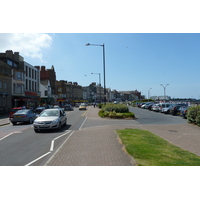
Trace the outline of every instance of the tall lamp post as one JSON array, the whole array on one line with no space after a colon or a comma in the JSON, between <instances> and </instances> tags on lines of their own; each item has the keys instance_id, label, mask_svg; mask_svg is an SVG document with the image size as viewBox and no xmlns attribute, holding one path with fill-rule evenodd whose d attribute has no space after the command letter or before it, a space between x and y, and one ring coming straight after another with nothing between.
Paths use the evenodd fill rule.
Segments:
<instances>
[{"instance_id":1,"label":"tall lamp post","mask_svg":"<svg viewBox=\"0 0 200 200\"><path fill-rule=\"evenodd\" d=\"M170 84L166 84L166 86L163 86L163 84L160 84L160 87L161 85L164 89L164 103L166 99L166 87Z\"/></svg>"},{"instance_id":2,"label":"tall lamp post","mask_svg":"<svg viewBox=\"0 0 200 200\"><path fill-rule=\"evenodd\" d=\"M102 46L103 48L103 66L104 80L104 102L106 105L106 88L105 73L105 47L104 42L102 45L98 44L93 44L87 43L86 46Z\"/></svg>"},{"instance_id":3,"label":"tall lamp post","mask_svg":"<svg viewBox=\"0 0 200 200\"><path fill-rule=\"evenodd\" d=\"M148 91L148 99L151 99L149 98L150 96L150 90L152 89L151 87Z\"/></svg>"},{"instance_id":4,"label":"tall lamp post","mask_svg":"<svg viewBox=\"0 0 200 200\"><path fill-rule=\"evenodd\" d=\"M101 77L100 73L90 73L93 74L98 74L99 76L99 84L100 96L100 104L101 102Z\"/></svg>"}]
</instances>

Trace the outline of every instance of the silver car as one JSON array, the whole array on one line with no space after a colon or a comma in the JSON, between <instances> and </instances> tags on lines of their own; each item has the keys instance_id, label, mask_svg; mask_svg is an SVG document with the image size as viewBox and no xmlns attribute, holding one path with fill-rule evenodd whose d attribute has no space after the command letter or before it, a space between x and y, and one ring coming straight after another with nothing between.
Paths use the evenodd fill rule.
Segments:
<instances>
[{"instance_id":1,"label":"silver car","mask_svg":"<svg viewBox=\"0 0 200 200\"><path fill-rule=\"evenodd\" d=\"M27 123L32 124L36 117L36 114L34 113L33 112L31 109L22 109L24 110L19 110L12 115L12 119L11 117L10 119L13 125L16 125L18 121L19 122L23 122Z\"/></svg>"},{"instance_id":2,"label":"silver car","mask_svg":"<svg viewBox=\"0 0 200 200\"><path fill-rule=\"evenodd\" d=\"M33 123L34 131L37 132L41 130L57 129L60 130L63 125L67 125L67 117L65 112L61 109L53 108L55 109L47 109L41 112L39 116L37 117Z\"/></svg>"}]
</instances>

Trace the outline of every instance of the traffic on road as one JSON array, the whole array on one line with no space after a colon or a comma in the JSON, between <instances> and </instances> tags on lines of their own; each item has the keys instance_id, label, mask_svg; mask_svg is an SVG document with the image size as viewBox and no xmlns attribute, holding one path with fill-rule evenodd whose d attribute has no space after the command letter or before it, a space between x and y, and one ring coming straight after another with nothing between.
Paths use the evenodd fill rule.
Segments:
<instances>
[{"instance_id":1,"label":"traffic on road","mask_svg":"<svg viewBox=\"0 0 200 200\"><path fill-rule=\"evenodd\" d=\"M50 109L42 111L37 117L33 123L22 123L20 122L15 125L11 123L4 126L0 126L0 166L43 166L62 145L70 136L74 130L79 130L83 128L98 127L113 124L172 124L183 124L188 122L184 119L173 115L164 115L159 112L151 112L147 109L141 109L137 107L129 106L129 111L135 113L137 119L133 120L120 120L108 119L100 120L97 118L90 118L86 120L87 117L86 114L91 108L98 109L90 106L87 106L86 110L79 110L79 107L75 107L72 111L65 111L58 108ZM51 119L51 116L42 116L52 113L49 111L59 111L57 116L58 118L55 118L56 113ZM63 124L57 123L59 121L59 117L64 117ZM48 126L52 123L55 123L55 129L52 129Z\"/></svg>"}]
</instances>

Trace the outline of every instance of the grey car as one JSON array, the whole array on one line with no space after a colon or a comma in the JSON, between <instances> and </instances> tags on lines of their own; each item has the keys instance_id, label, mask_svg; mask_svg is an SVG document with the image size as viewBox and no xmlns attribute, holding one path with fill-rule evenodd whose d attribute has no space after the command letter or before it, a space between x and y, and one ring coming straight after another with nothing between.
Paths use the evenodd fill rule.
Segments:
<instances>
[{"instance_id":1,"label":"grey car","mask_svg":"<svg viewBox=\"0 0 200 200\"><path fill-rule=\"evenodd\" d=\"M36 117L36 114L30 109L22 109L24 110L19 110L12 115L12 119L11 117L10 119L13 125L16 125L18 121L19 122L23 122L27 123L32 124Z\"/></svg>"},{"instance_id":2,"label":"grey car","mask_svg":"<svg viewBox=\"0 0 200 200\"><path fill-rule=\"evenodd\" d=\"M60 130L63 125L67 125L67 118L66 113L62 110L64 109L57 108L53 108L55 109L47 109L41 112L39 116L35 119L33 123L34 131L37 132L41 130L47 130L56 129Z\"/></svg>"}]
</instances>

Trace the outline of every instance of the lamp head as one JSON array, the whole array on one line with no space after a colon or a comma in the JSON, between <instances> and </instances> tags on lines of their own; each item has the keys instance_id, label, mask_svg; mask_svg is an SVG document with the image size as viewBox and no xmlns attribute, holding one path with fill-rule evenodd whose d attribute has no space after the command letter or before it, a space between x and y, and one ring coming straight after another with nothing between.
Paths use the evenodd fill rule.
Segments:
<instances>
[{"instance_id":1,"label":"lamp head","mask_svg":"<svg viewBox=\"0 0 200 200\"><path fill-rule=\"evenodd\" d=\"M90 44L91 43L87 43L86 46L89 46Z\"/></svg>"}]
</instances>

